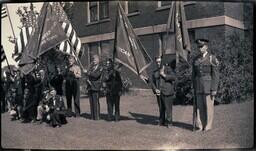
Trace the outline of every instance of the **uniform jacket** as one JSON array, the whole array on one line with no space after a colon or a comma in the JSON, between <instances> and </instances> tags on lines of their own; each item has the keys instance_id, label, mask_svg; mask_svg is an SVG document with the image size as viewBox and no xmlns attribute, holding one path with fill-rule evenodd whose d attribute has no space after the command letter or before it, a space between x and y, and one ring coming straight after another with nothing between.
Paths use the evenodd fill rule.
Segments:
<instances>
[{"instance_id":1,"label":"uniform jacket","mask_svg":"<svg viewBox=\"0 0 256 151\"><path fill-rule=\"evenodd\" d=\"M210 94L212 90L213 91L217 91L218 84L219 78L219 74L218 67L219 63L217 59L214 55L210 55L208 52L205 57L199 56L196 57L193 62L193 66L192 75L193 85L196 93L199 94Z\"/></svg>"},{"instance_id":2,"label":"uniform jacket","mask_svg":"<svg viewBox=\"0 0 256 151\"><path fill-rule=\"evenodd\" d=\"M174 83L176 79L176 77L175 72L170 68L172 67L166 66L165 65L165 69L164 73L166 74L166 77L164 77L160 76L160 81L159 86L161 93L162 94L168 96L173 95L175 94L174 87Z\"/></svg>"},{"instance_id":3,"label":"uniform jacket","mask_svg":"<svg viewBox=\"0 0 256 151\"><path fill-rule=\"evenodd\" d=\"M113 94L120 94L118 93L122 91L122 80L119 72L115 70L111 69L113 70L109 70L106 74L105 72L105 77L104 77L106 84L107 88L107 92L111 92Z\"/></svg>"},{"instance_id":4,"label":"uniform jacket","mask_svg":"<svg viewBox=\"0 0 256 151\"><path fill-rule=\"evenodd\" d=\"M94 65L92 64L89 68L87 75L88 77L87 84L88 82L88 90L97 91L99 91L102 85L102 81L101 77L103 69L104 68L100 65Z\"/></svg>"},{"instance_id":5,"label":"uniform jacket","mask_svg":"<svg viewBox=\"0 0 256 151\"><path fill-rule=\"evenodd\" d=\"M55 97L51 97L49 100L48 105L50 109L50 112L53 111L51 112L56 111L63 111L65 109L64 102L61 96L57 95Z\"/></svg>"}]
</instances>

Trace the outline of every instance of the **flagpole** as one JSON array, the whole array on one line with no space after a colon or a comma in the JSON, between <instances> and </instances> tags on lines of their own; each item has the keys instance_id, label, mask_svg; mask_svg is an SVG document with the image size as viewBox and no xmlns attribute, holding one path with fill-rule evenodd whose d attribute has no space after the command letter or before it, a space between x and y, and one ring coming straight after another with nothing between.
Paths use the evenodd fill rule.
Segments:
<instances>
[{"instance_id":1,"label":"flagpole","mask_svg":"<svg viewBox=\"0 0 256 151\"><path fill-rule=\"evenodd\" d=\"M113 56L112 55L113 62L112 60L113 64L113 68L114 68L114 64L116 51L116 42L117 34L117 30L118 16L118 6L116 12L116 17L115 30L115 35L114 39L115 37L114 43ZM117 5L119 5L119 0L118 3Z\"/></svg>"},{"instance_id":2,"label":"flagpole","mask_svg":"<svg viewBox=\"0 0 256 151\"><path fill-rule=\"evenodd\" d=\"M7 14L11 27L14 38L16 39L16 38L13 28L12 22L10 18L9 11L6 3L5 5L7 12Z\"/></svg>"},{"instance_id":3,"label":"flagpole","mask_svg":"<svg viewBox=\"0 0 256 151\"><path fill-rule=\"evenodd\" d=\"M6 55L6 59L5 59L9 70L11 73L12 75L13 73L11 69ZM2 49L3 49L3 48L2 47ZM5 53L5 52L4 51L4 53Z\"/></svg>"},{"instance_id":4,"label":"flagpole","mask_svg":"<svg viewBox=\"0 0 256 151\"><path fill-rule=\"evenodd\" d=\"M74 54L74 58L75 56L76 60L84 72L84 70L85 70L80 60L77 56L78 56L76 53L73 49L73 47L71 47L71 50ZM71 46L70 41L71 40L67 40L69 45Z\"/></svg>"}]
</instances>

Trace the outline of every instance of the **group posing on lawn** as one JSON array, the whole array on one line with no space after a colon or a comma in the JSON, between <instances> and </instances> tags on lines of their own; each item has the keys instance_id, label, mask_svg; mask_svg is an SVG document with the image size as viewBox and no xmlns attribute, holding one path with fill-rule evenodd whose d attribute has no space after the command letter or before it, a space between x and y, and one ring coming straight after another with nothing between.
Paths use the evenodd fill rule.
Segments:
<instances>
[{"instance_id":1,"label":"group posing on lawn","mask_svg":"<svg viewBox=\"0 0 256 151\"><path fill-rule=\"evenodd\" d=\"M80 117L80 80L82 73L86 74L88 95L90 104L91 120L100 120L100 108L99 97L102 86L106 86L106 96L108 116L109 121L120 121L120 97L122 93L122 80L120 74L121 68L121 64L116 63L109 58L105 63L101 63L98 55L93 55L92 62L87 70L83 70L76 64L74 56L69 56L67 65L64 70L56 65L56 74L52 75L47 75L45 70L38 65L33 71L26 75L24 75L16 68L10 72L6 71L1 87L3 94L1 97L1 108L2 112L8 110L13 120L19 120L24 123L31 122L40 124L45 122L54 127L61 127L61 125L67 123L67 117ZM196 131L207 131L212 129L214 110L214 100L217 93L219 74L218 68L219 62L216 57L209 52L208 47L208 40L203 39L196 40L200 54L194 59L192 67L192 77L194 93L194 121L196 124ZM155 59L157 66L152 75L152 78L147 81L151 85L153 92L156 96L159 109L159 125L171 128L173 123L172 112L172 107L175 96L175 88L174 84L178 77L175 72L176 60L162 61L163 56L160 56ZM64 94L63 89L63 82L65 86L66 106L63 98ZM72 112L72 99L74 106L74 112Z\"/></svg>"}]
</instances>

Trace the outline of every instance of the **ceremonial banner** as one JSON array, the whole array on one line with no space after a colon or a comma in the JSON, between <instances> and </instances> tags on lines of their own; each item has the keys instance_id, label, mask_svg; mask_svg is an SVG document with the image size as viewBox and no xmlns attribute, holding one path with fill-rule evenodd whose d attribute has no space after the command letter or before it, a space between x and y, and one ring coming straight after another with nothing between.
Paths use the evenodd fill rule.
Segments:
<instances>
[{"instance_id":1,"label":"ceremonial banner","mask_svg":"<svg viewBox=\"0 0 256 151\"><path fill-rule=\"evenodd\" d=\"M150 64L151 64L152 60L148 54L140 41L138 37L135 33L132 26L129 21L124 12L120 4L118 4L118 8L116 24L115 42L114 57L116 61L126 66L127 67L142 78L143 80L148 79L148 76L145 70Z\"/></svg>"},{"instance_id":2,"label":"ceremonial banner","mask_svg":"<svg viewBox=\"0 0 256 151\"><path fill-rule=\"evenodd\" d=\"M35 62L38 57L57 45L63 41L67 39L67 38L61 27L60 23L56 19L56 15L53 11L53 10L51 6L48 2L43 4L43 6L34 29L32 31L30 38L26 47L25 48L20 61L19 64L21 66L25 64L30 64ZM22 71L26 74L31 71L30 67L28 70L26 67L26 71Z\"/></svg>"},{"instance_id":3,"label":"ceremonial banner","mask_svg":"<svg viewBox=\"0 0 256 151\"><path fill-rule=\"evenodd\" d=\"M192 51L191 50L191 46L189 38L188 31L186 23L186 19L184 7L183 2L179 1L175 1L177 2L172 2L170 9L167 25L167 36L166 51L168 55L168 52L172 52L171 49L175 49L177 62L179 60L179 56L180 56L185 60L187 61L188 52ZM175 46L171 45L169 45L173 43L169 41L174 39L170 36L175 36L175 43L174 41Z\"/></svg>"}]
</instances>

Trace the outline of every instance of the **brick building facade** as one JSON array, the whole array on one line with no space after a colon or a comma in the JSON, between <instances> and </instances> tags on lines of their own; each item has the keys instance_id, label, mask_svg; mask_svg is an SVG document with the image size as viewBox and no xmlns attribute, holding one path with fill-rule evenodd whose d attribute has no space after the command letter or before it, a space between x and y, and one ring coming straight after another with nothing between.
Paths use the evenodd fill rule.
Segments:
<instances>
[{"instance_id":1,"label":"brick building facade","mask_svg":"<svg viewBox=\"0 0 256 151\"><path fill-rule=\"evenodd\" d=\"M198 38L206 38L210 40L214 40L216 44L224 44L227 36L235 32L237 32L240 36L244 36L247 34L249 25L247 26L248 21L253 19L248 17L248 15L253 7L249 4L243 3L217 2L209 2L187 1L184 4L187 21L187 25L192 46L195 45L194 41ZM118 1L93 1L89 2L75 2L72 9L71 15L72 20L71 21L86 50L82 60L82 62L86 67L90 62L91 56L96 53L100 55L102 59L111 57L114 46L114 35L117 3ZM152 58L159 55L164 49L166 34L166 25L169 13L170 3L169 1L121 1L123 7L136 33L140 38L145 48ZM136 75L126 68L122 68L122 75L131 79L134 87L141 88L148 88ZM154 63L148 70L149 74L154 68Z\"/></svg>"}]
</instances>

